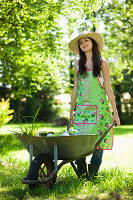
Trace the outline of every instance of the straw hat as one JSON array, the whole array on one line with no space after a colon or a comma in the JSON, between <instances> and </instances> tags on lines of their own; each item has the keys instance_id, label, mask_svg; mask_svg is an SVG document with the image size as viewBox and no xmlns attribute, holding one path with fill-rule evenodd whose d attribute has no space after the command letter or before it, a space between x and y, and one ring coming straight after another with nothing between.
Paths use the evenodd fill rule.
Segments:
<instances>
[{"instance_id":1,"label":"straw hat","mask_svg":"<svg viewBox=\"0 0 133 200\"><path fill-rule=\"evenodd\" d=\"M98 33L94 32L83 31L85 32L83 32L78 36L70 41L68 45L69 49L74 53L78 55L79 55L79 53L78 40L84 37L89 37L93 39L97 42L98 46L98 50L101 52L104 46L104 41L103 37Z\"/></svg>"}]
</instances>

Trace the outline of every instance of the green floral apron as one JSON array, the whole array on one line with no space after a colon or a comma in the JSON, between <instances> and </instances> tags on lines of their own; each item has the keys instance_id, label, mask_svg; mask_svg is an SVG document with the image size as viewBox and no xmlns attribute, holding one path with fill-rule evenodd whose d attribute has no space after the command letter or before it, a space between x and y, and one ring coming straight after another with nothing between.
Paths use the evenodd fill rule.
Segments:
<instances>
[{"instance_id":1,"label":"green floral apron","mask_svg":"<svg viewBox=\"0 0 133 200\"><path fill-rule=\"evenodd\" d=\"M98 139L99 139L109 126L112 118L110 113L108 100L107 100L105 91L104 84L102 86L102 84L99 77L93 77L92 72L94 71L90 70L86 70L86 75L80 75L79 73L79 79L78 84L79 82L78 94L78 98L76 107L74 125L74 129L77 129L80 133L81 134L97 134L99 135ZM113 130L110 130L106 137L102 141L97 149L112 149L113 141Z\"/></svg>"}]
</instances>

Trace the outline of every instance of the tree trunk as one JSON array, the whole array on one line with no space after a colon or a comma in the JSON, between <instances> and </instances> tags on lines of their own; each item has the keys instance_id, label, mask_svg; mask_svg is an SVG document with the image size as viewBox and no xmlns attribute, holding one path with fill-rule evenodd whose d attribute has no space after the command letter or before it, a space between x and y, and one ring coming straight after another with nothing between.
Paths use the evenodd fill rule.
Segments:
<instances>
[{"instance_id":1,"label":"tree trunk","mask_svg":"<svg viewBox=\"0 0 133 200\"><path fill-rule=\"evenodd\" d=\"M122 114L121 107L121 86L119 85L114 85L115 89L115 96L116 104L118 112L120 119L121 120L122 120L121 117L121 112Z\"/></svg>"},{"instance_id":2,"label":"tree trunk","mask_svg":"<svg viewBox=\"0 0 133 200\"><path fill-rule=\"evenodd\" d=\"M15 111L14 114L14 119L13 117L14 122L18 122L17 123L21 122L21 114L20 116L21 112L21 97L15 100L12 100L12 106L13 104L12 108L13 107Z\"/></svg>"}]
</instances>

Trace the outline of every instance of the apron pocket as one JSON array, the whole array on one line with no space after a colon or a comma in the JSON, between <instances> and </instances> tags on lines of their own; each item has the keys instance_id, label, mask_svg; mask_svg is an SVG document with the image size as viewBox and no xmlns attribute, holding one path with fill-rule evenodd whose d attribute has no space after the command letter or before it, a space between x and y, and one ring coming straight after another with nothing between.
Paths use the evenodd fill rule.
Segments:
<instances>
[{"instance_id":1,"label":"apron pocket","mask_svg":"<svg viewBox=\"0 0 133 200\"><path fill-rule=\"evenodd\" d=\"M75 120L74 124L96 124L97 122L97 112L98 106L96 105L77 105L76 107Z\"/></svg>"}]
</instances>

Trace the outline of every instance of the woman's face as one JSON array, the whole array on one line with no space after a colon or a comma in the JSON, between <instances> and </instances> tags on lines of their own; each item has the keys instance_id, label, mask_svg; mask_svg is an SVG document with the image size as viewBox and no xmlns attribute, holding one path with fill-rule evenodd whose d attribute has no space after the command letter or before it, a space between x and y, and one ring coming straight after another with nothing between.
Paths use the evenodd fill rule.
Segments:
<instances>
[{"instance_id":1,"label":"woman's face","mask_svg":"<svg viewBox=\"0 0 133 200\"><path fill-rule=\"evenodd\" d=\"M78 43L79 41L79 46L83 52L87 52L91 50L92 50L92 45L93 47L91 39L87 38L89 37L86 37L79 39Z\"/></svg>"}]
</instances>

